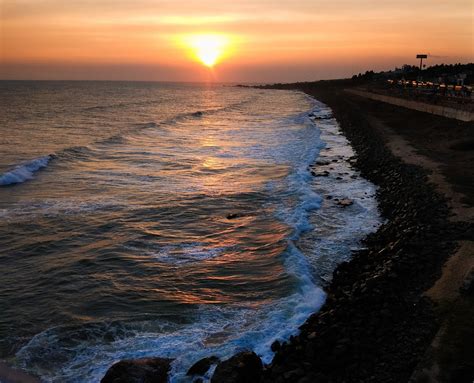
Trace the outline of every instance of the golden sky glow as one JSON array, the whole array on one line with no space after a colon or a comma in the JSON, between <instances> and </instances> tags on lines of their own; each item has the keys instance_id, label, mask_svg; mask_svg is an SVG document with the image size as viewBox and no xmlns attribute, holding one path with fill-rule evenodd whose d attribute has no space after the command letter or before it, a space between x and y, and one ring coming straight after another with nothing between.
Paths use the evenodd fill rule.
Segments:
<instances>
[{"instance_id":1,"label":"golden sky glow","mask_svg":"<svg viewBox=\"0 0 474 383\"><path fill-rule=\"evenodd\" d=\"M346 76L370 69L387 69L407 63L416 63L416 53L430 53L427 64L465 62L473 61L473 0L294 0L228 1L194 0L186 1L158 0L0 0L0 78L169 80L174 81L201 81L208 78L211 65L214 78L219 81L295 81ZM209 40L196 40L206 35Z\"/></svg>"}]
</instances>

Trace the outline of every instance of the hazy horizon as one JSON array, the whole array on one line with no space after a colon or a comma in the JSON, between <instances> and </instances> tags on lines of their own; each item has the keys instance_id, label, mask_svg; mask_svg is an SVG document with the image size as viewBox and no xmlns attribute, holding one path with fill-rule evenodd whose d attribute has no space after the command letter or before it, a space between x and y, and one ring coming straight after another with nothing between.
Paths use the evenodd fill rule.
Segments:
<instances>
[{"instance_id":1,"label":"hazy horizon","mask_svg":"<svg viewBox=\"0 0 474 383\"><path fill-rule=\"evenodd\" d=\"M212 0L182 2L141 0L130 4L126 1L71 1L66 4L58 0L36 1L30 0L16 1L4 0L0 6L1 32L0 61L0 79L37 80L105 80L195 82L287 82L348 77L367 70L388 70L404 64L417 64L416 53L429 53L427 65L474 62L473 43L472 2L463 0L445 1L390 1L382 3L368 0L355 3L346 0L330 1L239 1L232 4L222 4ZM218 48L216 63L210 69L197 60L191 46L182 43L187 38L205 34L226 37L225 46Z\"/></svg>"}]
</instances>

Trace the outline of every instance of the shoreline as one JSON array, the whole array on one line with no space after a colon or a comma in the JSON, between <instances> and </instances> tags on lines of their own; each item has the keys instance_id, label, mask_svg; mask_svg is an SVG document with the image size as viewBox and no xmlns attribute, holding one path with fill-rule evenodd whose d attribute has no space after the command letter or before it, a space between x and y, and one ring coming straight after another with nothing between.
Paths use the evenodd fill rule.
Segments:
<instances>
[{"instance_id":1,"label":"shoreline","mask_svg":"<svg viewBox=\"0 0 474 383\"><path fill-rule=\"evenodd\" d=\"M442 381L470 381L474 375L473 365L468 362L469 354L462 360L451 360L435 378L425 371L422 365L432 365L437 356L427 356L427 351L441 326L447 319L440 314L435 301L428 299L425 293L440 277L444 263L456 253L459 241L472 239L472 205L456 213L456 220L452 219L447 199L428 172L432 170L416 165L396 156L390 144L393 138L376 128L371 113L361 106L363 101L343 93L344 84L325 82L269 86L262 88L300 90L327 104L331 108L343 131L356 152L356 166L364 177L379 187L378 198L380 211L387 222L366 238L366 250L355 252L349 262L341 264L335 270L333 280L327 288L328 298L321 310L311 316L301 328L301 332L287 343L280 346L272 363L264 373L264 382L317 382L361 381L365 382ZM429 121L440 117L422 115L415 116ZM459 344L450 350L458 353L461 348ZM404 111L408 116L422 112ZM468 330L464 328L460 331L465 335Z\"/></svg>"}]
</instances>

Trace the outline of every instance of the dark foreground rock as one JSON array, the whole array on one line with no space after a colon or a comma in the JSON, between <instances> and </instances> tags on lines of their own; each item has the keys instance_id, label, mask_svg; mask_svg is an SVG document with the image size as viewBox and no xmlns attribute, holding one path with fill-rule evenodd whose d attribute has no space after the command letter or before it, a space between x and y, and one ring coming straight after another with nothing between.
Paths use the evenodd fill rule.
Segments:
<instances>
[{"instance_id":1,"label":"dark foreground rock","mask_svg":"<svg viewBox=\"0 0 474 383\"><path fill-rule=\"evenodd\" d=\"M193 364L188 371L186 375L190 376L195 375L203 375L208 371L211 366L211 365L215 364L219 362L219 358L215 356L211 356L211 357L204 358Z\"/></svg>"},{"instance_id":2,"label":"dark foreground rock","mask_svg":"<svg viewBox=\"0 0 474 383\"><path fill-rule=\"evenodd\" d=\"M210 383L248 383L259 382L261 379L263 368L260 358L253 352L242 352L235 355L229 359L218 364Z\"/></svg>"},{"instance_id":3,"label":"dark foreground rock","mask_svg":"<svg viewBox=\"0 0 474 383\"><path fill-rule=\"evenodd\" d=\"M142 358L144 359L123 360L111 366L104 377L102 378L101 383L166 383L168 379L168 373L172 359L160 358Z\"/></svg>"}]
</instances>

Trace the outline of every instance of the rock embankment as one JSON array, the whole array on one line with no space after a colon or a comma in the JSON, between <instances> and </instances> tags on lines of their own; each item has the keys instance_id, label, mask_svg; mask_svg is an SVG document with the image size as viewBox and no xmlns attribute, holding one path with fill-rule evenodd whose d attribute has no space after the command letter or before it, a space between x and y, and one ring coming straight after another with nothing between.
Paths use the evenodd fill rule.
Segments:
<instances>
[{"instance_id":1,"label":"rock embankment","mask_svg":"<svg viewBox=\"0 0 474 383\"><path fill-rule=\"evenodd\" d=\"M356 166L363 176L377 185L379 206L387 222L365 240L366 249L355 253L351 261L340 265L336 270L331 284L327 287L328 299L321 311L309 318L301 328L300 334L279 346L271 365L265 369L263 382L406 382L430 343L438 327L432 304L423 294L440 276L442 265L455 248L455 241L473 236L472 227L464 223L452 223L448 221L449 211L445 201L427 181L426 173L422 168L407 164L392 155L355 103L329 93L317 97L331 106L346 136L351 142L357 154Z\"/></svg>"}]
</instances>

